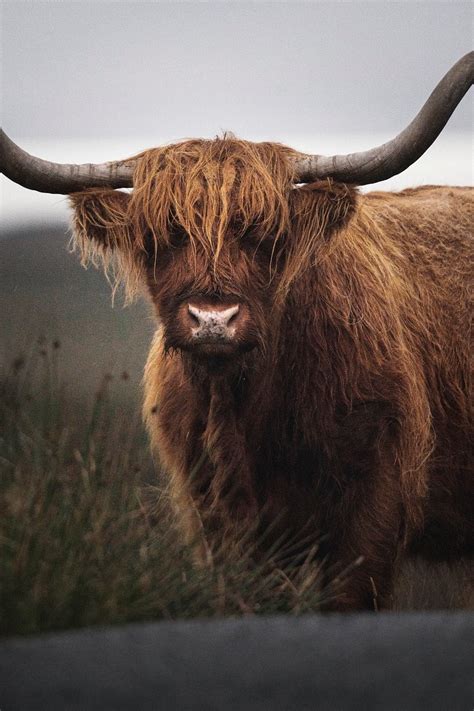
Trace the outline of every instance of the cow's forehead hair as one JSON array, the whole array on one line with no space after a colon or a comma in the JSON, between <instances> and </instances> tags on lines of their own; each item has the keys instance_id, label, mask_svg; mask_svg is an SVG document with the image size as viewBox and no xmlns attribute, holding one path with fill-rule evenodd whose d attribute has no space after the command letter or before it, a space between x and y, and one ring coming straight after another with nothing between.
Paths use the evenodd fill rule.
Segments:
<instances>
[{"instance_id":1,"label":"cow's forehead hair","mask_svg":"<svg viewBox=\"0 0 474 711\"><path fill-rule=\"evenodd\" d=\"M138 157L131 208L132 215L141 220L157 241L168 242L178 225L196 242L201 242L215 253L219 252L231 225L243 232L251 227L265 233L273 233L277 238L287 230L289 219L288 198L293 182L293 159L296 153L291 149L276 143L254 143L240 140L228 135L211 140L190 140L146 151Z\"/></svg>"}]
</instances>

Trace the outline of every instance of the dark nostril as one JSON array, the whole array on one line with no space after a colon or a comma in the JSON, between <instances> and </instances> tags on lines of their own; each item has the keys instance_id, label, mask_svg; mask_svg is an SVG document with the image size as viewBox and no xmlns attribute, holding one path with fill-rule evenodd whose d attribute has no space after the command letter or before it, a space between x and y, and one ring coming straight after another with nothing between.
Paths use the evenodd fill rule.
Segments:
<instances>
[{"instance_id":1,"label":"dark nostril","mask_svg":"<svg viewBox=\"0 0 474 711\"><path fill-rule=\"evenodd\" d=\"M199 319L195 309L189 303L188 308L188 314L190 318L192 323L198 326L200 325L200 319Z\"/></svg>"},{"instance_id":2,"label":"dark nostril","mask_svg":"<svg viewBox=\"0 0 474 711\"><path fill-rule=\"evenodd\" d=\"M227 322L227 324L228 326L234 323L237 319L239 314L240 308L237 304L236 309L237 309L230 317Z\"/></svg>"}]
</instances>

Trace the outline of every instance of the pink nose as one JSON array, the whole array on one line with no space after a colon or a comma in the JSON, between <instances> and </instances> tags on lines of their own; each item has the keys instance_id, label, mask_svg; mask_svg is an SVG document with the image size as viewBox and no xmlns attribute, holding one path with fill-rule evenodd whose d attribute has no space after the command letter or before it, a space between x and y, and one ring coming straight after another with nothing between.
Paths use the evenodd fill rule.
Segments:
<instances>
[{"instance_id":1,"label":"pink nose","mask_svg":"<svg viewBox=\"0 0 474 711\"><path fill-rule=\"evenodd\" d=\"M200 308L188 303L188 312L192 323L191 328L193 340L197 341L216 342L229 341L233 339L235 335L238 316L240 309L238 304L234 305L222 310L205 308Z\"/></svg>"}]
</instances>

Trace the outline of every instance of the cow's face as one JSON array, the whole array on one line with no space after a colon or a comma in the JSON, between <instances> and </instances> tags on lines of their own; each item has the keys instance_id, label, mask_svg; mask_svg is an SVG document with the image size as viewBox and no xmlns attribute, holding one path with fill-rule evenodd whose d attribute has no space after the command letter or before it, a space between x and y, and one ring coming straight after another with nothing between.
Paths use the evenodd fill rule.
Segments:
<instances>
[{"instance_id":1,"label":"cow's face","mask_svg":"<svg viewBox=\"0 0 474 711\"><path fill-rule=\"evenodd\" d=\"M131 195L115 191L91 191L71 196L76 214L76 234L85 253L98 252L104 258L115 252L120 272L133 290L140 281L151 297L162 326L166 348L186 352L202 362L235 362L254 349L264 351L277 330L279 315L291 282L312 263L317 246L338 222L345 218L354 197L345 189L339 192L329 185L293 189L289 150L270 144L253 144L226 138L214 141L192 141L143 154L135 176L135 189Z\"/></svg>"},{"instance_id":2,"label":"cow's face","mask_svg":"<svg viewBox=\"0 0 474 711\"><path fill-rule=\"evenodd\" d=\"M270 321L275 318L275 297L278 281L279 260L281 256L279 241L270 234L262 238L258 231L249 229L242 233L236 228L229 228L224 236L222 247L217 255L200 241L194 241L181 225L175 227L168 244L155 244L149 235L146 264L147 285L163 328L166 347L186 351L198 358L235 358L258 347L265 348Z\"/></svg>"}]
</instances>

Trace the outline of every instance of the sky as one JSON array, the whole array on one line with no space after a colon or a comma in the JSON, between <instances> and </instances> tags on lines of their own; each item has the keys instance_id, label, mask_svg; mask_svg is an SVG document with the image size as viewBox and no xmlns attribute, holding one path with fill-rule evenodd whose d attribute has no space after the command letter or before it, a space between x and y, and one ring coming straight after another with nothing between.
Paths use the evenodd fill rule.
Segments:
<instances>
[{"instance_id":1,"label":"sky","mask_svg":"<svg viewBox=\"0 0 474 711\"><path fill-rule=\"evenodd\" d=\"M152 146L192 136L211 137L227 129L248 140L276 140L302 150L321 153L349 152L368 148L394 136L411 120L436 84L453 63L472 48L474 5L464 1L394 2L388 0L313 2L78 2L66 0L62 2L2 2L1 112L3 129L24 148L52 160L87 162L121 158ZM427 182L472 183L473 91L460 105L437 143L416 165L386 187L390 188ZM31 220L65 219L66 201L58 196L35 195L1 178L1 204L2 219L9 225Z\"/></svg>"}]
</instances>

